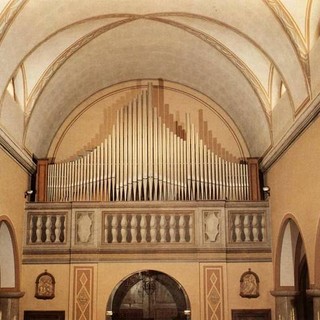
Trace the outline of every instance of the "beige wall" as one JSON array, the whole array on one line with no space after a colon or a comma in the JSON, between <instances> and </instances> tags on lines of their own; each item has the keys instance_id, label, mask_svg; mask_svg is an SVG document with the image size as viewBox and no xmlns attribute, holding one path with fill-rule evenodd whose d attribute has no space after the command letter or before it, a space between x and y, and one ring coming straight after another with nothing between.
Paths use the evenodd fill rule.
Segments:
<instances>
[{"instance_id":1,"label":"beige wall","mask_svg":"<svg viewBox=\"0 0 320 320\"><path fill-rule=\"evenodd\" d=\"M206 308L212 296L219 299L223 306L223 318L218 317L218 319L231 319L231 309L273 309L274 302L270 292L272 288L272 263L217 263L213 259L212 263L184 262L125 262L61 265L24 265L22 270L23 282L23 288L26 292L25 296L21 301L21 317L24 310L66 310L66 319L74 319L74 314L75 270L79 268L92 268L92 291L89 295L92 302L92 319L104 319L108 301L113 291L120 282L132 274L147 269L156 270L167 274L180 283L187 293L190 302L192 314L192 319L205 319ZM39 300L34 297L36 277L46 270L56 278L56 291L54 300ZM253 299L240 297L240 277L249 268L260 277L260 297ZM206 278L205 268L221 269L221 283L222 293L206 292L211 282L215 284L215 279Z\"/></svg>"},{"instance_id":2,"label":"beige wall","mask_svg":"<svg viewBox=\"0 0 320 320\"><path fill-rule=\"evenodd\" d=\"M28 173L13 160L5 151L0 148L0 212L0 216L3 215L8 216L14 227L15 237L16 235L19 253L19 257L21 257L22 251L24 220L24 209L25 203L24 192L28 189L29 177Z\"/></svg>"},{"instance_id":3,"label":"beige wall","mask_svg":"<svg viewBox=\"0 0 320 320\"><path fill-rule=\"evenodd\" d=\"M291 214L296 221L301 233L306 251L310 276L310 283L314 283L316 269L319 270L319 266L315 266L315 251L316 237L319 220L320 171L319 168L320 150L319 136L320 128L320 119L318 118L314 122L270 169L267 174L267 183L271 189L270 203L272 216L272 224L274 257L276 253L276 248L279 236L279 231L282 221L287 214Z\"/></svg>"}]
</instances>

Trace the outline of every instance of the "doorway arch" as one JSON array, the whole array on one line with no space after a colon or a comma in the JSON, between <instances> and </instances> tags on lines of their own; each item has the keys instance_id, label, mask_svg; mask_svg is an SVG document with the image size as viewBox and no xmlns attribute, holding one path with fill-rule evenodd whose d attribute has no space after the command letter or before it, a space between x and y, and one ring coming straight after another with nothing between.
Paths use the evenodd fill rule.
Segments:
<instances>
[{"instance_id":1,"label":"doorway arch","mask_svg":"<svg viewBox=\"0 0 320 320\"><path fill-rule=\"evenodd\" d=\"M298 319L310 320L313 319L313 306L312 299L308 297L307 292L310 288L309 271L307 256L304 244L303 236L296 220L293 215L288 214L285 218L280 229L278 243L276 258L276 281L275 286L276 290L285 292L288 299L288 310L293 313L292 308L297 315Z\"/></svg>"},{"instance_id":2,"label":"doorway arch","mask_svg":"<svg viewBox=\"0 0 320 320\"><path fill-rule=\"evenodd\" d=\"M153 270L141 270L130 275L121 281L114 289L107 303L107 319L118 320L126 319L127 320L135 319L156 320L189 319L190 312L190 303L187 295L183 287L172 277L162 272Z\"/></svg>"}]
</instances>

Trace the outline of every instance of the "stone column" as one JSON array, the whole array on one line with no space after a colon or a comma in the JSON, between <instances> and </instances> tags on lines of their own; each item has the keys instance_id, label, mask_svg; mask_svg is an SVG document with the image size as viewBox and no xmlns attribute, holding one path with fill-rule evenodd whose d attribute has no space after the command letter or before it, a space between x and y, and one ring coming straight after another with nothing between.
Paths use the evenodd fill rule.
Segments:
<instances>
[{"instance_id":1,"label":"stone column","mask_svg":"<svg viewBox=\"0 0 320 320\"><path fill-rule=\"evenodd\" d=\"M19 299L23 297L24 293L25 292L14 292L8 291L4 292L0 291L0 305L1 319L9 319L18 320L19 318Z\"/></svg>"},{"instance_id":2,"label":"stone column","mask_svg":"<svg viewBox=\"0 0 320 320\"><path fill-rule=\"evenodd\" d=\"M316 320L320 320L320 289L308 289L307 291L307 295L313 298L313 315L314 313L313 319Z\"/></svg>"},{"instance_id":3,"label":"stone column","mask_svg":"<svg viewBox=\"0 0 320 320\"><path fill-rule=\"evenodd\" d=\"M271 294L275 297L276 301L275 308L275 319L278 320L293 320L297 319L297 312L295 304L295 300L299 293L298 291L289 290L287 291L271 291Z\"/></svg>"}]
</instances>

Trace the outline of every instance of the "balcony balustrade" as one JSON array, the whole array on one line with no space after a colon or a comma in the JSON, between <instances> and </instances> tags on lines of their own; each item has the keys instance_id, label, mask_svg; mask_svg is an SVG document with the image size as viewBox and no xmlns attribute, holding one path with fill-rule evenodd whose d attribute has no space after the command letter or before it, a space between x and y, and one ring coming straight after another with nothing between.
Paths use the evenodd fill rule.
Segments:
<instances>
[{"instance_id":1,"label":"balcony balustrade","mask_svg":"<svg viewBox=\"0 0 320 320\"><path fill-rule=\"evenodd\" d=\"M185 259L203 259L207 253L218 254L220 260L233 257L244 252L259 254L256 259L270 259L270 222L267 202L205 202L194 202L132 203L109 203L95 202L86 203L82 202L60 203L29 203L26 207L26 231L24 249L24 261L54 261L55 257L59 254L62 262L71 257L81 261L86 258L87 254L95 255L95 259L116 259L123 253L128 259L141 256L153 258L157 255L162 259L161 254L166 252L166 259L170 256L180 255Z\"/></svg>"}]
</instances>

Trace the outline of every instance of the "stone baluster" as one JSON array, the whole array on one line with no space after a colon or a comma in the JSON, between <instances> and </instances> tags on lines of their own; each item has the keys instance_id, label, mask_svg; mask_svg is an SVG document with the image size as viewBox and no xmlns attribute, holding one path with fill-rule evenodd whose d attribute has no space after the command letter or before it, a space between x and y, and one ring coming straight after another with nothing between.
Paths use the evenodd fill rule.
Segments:
<instances>
[{"instance_id":1,"label":"stone baluster","mask_svg":"<svg viewBox=\"0 0 320 320\"><path fill-rule=\"evenodd\" d=\"M122 243L126 243L127 239L127 224L128 226L127 216L126 214L122 214L121 223L121 241Z\"/></svg>"},{"instance_id":2,"label":"stone baluster","mask_svg":"<svg viewBox=\"0 0 320 320\"><path fill-rule=\"evenodd\" d=\"M244 240L245 242L249 242L251 240L250 237L250 218L249 214L245 214L243 221L243 229L245 238Z\"/></svg>"},{"instance_id":3,"label":"stone baluster","mask_svg":"<svg viewBox=\"0 0 320 320\"><path fill-rule=\"evenodd\" d=\"M175 236L175 228L176 224L175 217L173 214L170 217L169 226L170 226L169 230L170 238L170 242L174 242L176 241Z\"/></svg>"},{"instance_id":4,"label":"stone baluster","mask_svg":"<svg viewBox=\"0 0 320 320\"><path fill-rule=\"evenodd\" d=\"M45 230L46 238L45 242L51 242L51 228L52 224L51 217L49 214L46 218L47 219L46 222L45 226L46 228Z\"/></svg>"},{"instance_id":5,"label":"stone baluster","mask_svg":"<svg viewBox=\"0 0 320 320\"><path fill-rule=\"evenodd\" d=\"M162 214L160 220L160 242L164 243L165 241L166 243L166 222L165 215Z\"/></svg>"},{"instance_id":6,"label":"stone baluster","mask_svg":"<svg viewBox=\"0 0 320 320\"><path fill-rule=\"evenodd\" d=\"M41 236L42 234L42 217L40 214L37 218L36 227L36 242L38 243L42 242Z\"/></svg>"},{"instance_id":7,"label":"stone baluster","mask_svg":"<svg viewBox=\"0 0 320 320\"><path fill-rule=\"evenodd\" d=\"M146 215L144 214L142 214L140 224L141 240L142 243L144 243L148 240L146 240L147 230L147 224Z\"/></svg>"},{"instance_id":8,"label":"stone baluster","mask_svg":"<svg viewBox=\"0 0 320 320\"><path fill-rule=\"evenodd\" d=\"M259 241L259 227L258 214L253 214L252 223L252 227L253 241L255 242Z\"/></svg>"},{"instance_id":9,"label":"stone baluster","mask_svg":"<svg viewBox=\"0 0 320 320\"><path fill-rule=\"evenodd\" d=\"M104 232L105 240L106 244L108 241L108 231L109 225L107 217L107 215L105 215L105 221L104 219L105 228Z\"/></svg>"},{"instance_id":10,"label":"stone baluster","mask_svg":"<svg viewBox=\"0 0 320 320\"><path fill-rule=\"evenodd\" d=\"M136 214L133 214L131 221L131 229L132 243L137 243L137 227L138 223Z\"/></svg>"},{"instance_id":11,"label":"stone baluster","mask_svg":"<svg viewBox=\"0 0 320 320\"><path fill-rule=\"evenodd\" d=\"M266 219L265 214L262 214L261 217L261 233L262 241L266 241Z\"/></svg>"},{"instance_id":12,"label":"stone baluster","mask_svg":"<svg viewBox=\"0 0 320 320\"><path fill-rule=\"evenodd\" d=\"M180 241L178 242L183 243L187 242L186 241L186 231L185 229L186 225L185 216L183 215L182 214L179 218L179 233Z\"/></svg>"},{"instance_id":13,"label":"stone baluster","mask_svg":"<svg viewBox=\"0 0 320 320\"><path fill-rule=\"evenodd\" d=\"M193 230L193 216L191 213L189 221L189 231L190 241L192 244L194 235Z\"/></svg>"},{"instance_id":14,"label":"stone baluster","mask_svg":"<svg viewBox=\"0 0 320 320\"><path fill-rule=\"evenodd\" d=\"M156 242L156 234L157 230L156 221L156 217L153 213L151 216L150 223L150 230L151 242L154 243Z\"/></svg>"},{"instance_id":15,"label":"stone baluster","mask_svg":"<svg viewBox=\"0 0 320 320\"><path fill-rule=\"evenodd\" d=\"M112 225L112 242L115 243L117 242L117 238L118 232L117 227L118 229L118 220L117 215L114 215L112 218L111 227Z\"/></svg>"},{"instance_id":16,"label":"stone baluster","mask_svg":"<svg viewBox=\"0 0 320 320\"><path fill-rule=\"evenodd\" d=\"M60 242L61 228L62 223L61 222L61 216L59 215L56 216L55 229L55 243Z\"/></svg>"},{"instance_id":17,"label":"stone baluster","mask_svg":"<svg viewBox=\"0 0 320 320\"><path fill-rule=\"evenodd\" d=\"M29 235L29 241L30 243L33 242L33 233L35 228L33 218L35 217L31 216L30 217L30 223L29 228L30 226Z\"/></svg>"},{"instance_id":18,"label":"stone baluster","mask_svg":"<svg viewBox=\"0 0 320 320\"><path fill-rule=\"evenodd\" d=\"M235 216L234 225L234 229L236 238L235 240L236 242L240 242L242 241L241 237L242 229L242 225L241 218L240 214L236 214Z\"/></svg>"}]
</instances>

